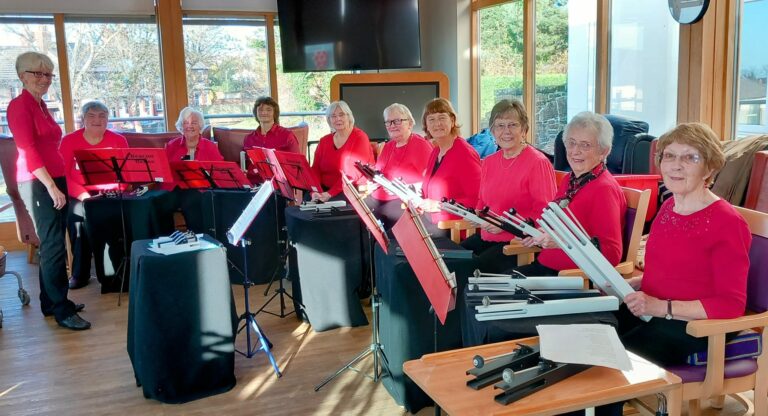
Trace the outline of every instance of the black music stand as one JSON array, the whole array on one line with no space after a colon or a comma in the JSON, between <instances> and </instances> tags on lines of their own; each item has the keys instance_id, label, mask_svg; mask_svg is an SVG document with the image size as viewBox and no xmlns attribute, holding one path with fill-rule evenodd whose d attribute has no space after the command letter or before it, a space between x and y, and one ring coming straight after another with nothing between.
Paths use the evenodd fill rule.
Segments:
<instances>
[{"instance_id":1,"label":"black music stand","mask_svg":"<svg viewBox=\"0 0 768 416\"><path fill-rule=\"evenodd\" d=\"M123 192L125 185L140 185L157 182L167 182L173 177L164 148L121 148L119 149L85 149L75 150L74 155L85 181L86 185L92 186L117 184L123 244L123 256L117 270L121 280L117 306L121 306L121 298L125 284L125 275L128 265L128 249Z\"/></svg>"},{"instance_id":2,"label":"black music stand","mask_svg":"<svg viewBox=\"0 0 768 416\"><path fill-rule=\"evenodd\" d=\"M324 386L345 371L350 369L360 372L353 366L369 355L373 355L374 366L372 379L374 383L380 381L379 364L383 371L392 379L392 374L389 368L389 364L380 341L379 330L379 314L380 296L376 289L374 272L373 267L369 267L372 296L371 300L373 325L372 330L372 338L370 346L315 387L315 391L319 391ZM375 217L355 188L354 184L344 175L342 175L343 191L350 203L365 225L369 235L368 246L371 263L373 265L374 253L374 238L382 248L384 252L388 253L389 240L381 223Z\"/></svg>"}]
</instances>

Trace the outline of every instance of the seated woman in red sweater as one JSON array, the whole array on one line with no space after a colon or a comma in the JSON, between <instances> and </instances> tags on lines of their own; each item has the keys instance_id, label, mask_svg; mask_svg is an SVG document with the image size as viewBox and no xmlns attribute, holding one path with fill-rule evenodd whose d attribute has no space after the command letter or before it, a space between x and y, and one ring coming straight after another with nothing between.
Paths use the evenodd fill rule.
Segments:
<instances>
[{"instance_id":1,"label":"seated woman in red sweater","mask_svg":"<svg viewBox=\"0 0 768 416\"><path fill-rule=\"evenodd\" d=\"M375 168L382 172L384 176L390 179L401 178L405 183L421 185L425 169L433 147L423 136L412 132L415 122L410 110L404 104L394 103L386 108L383 113L384 123L390 139L384 146L376 162ZM403 213L402 203L396 196L389 193L384 188L377 188L371 194L367 201L376 215L383 223L386 229L390 229Z\"/></svg>"},{"instance_id":2,"label":"seated woman in red sweater","mask_svg":"<svg viewBox=\"0 0 768 416\"><path fill-rule=\"evenodd\" d=\"M436 227L439 221L458 219L458 217L440 211L439 204L442 198L453 199L465 206L476 207L479 189L481 167L479 155L463 138L459 137L460 127L457 122L457 116L450 102L442 98L436 98L427 103L424 110L422 119L423 129L435 146L427 163L422 189L425 200L420 208L426 212L430 213L431 226L425 223L433 234L448 235L446 230L438 231Z\"/></svg>"},{"instance_id":3,"label":"seated woman in red sweater","mask_svg":"<svg viewBox=\"0 0 768 416\"><path fill-rule=\"evenodd\" d=\"M67 189L69 199L67 225L72 249L73 259L69 288L74 290L85 286L89 283L92 249L84 225L84 218L85 214L83 201L91 197L91 193L85 188L85 180L75 160L74 154L75 150L88 149L115 148L127 148L128 144L126 138L107 129L109 121L109 111L105 104L98 101L92 101L82 105L82 128L64 136L59 147L59 151L64 161ZM99 281L104 285L104 271L98 260L96 270ZM116 184L105 189L117 189Z\"/></svg>"},{"instance_id":4,"label":"seated woman in red sweater","mask_svg":"<svg viewBox=\"0 0 768 416\"><path fill-rule=\"evenodd\" d=\"M166 144L165 149L169 162L174 162L184 160L213 161L222 161L223 157L219 151L217 145L208 139L203 138L201 134L204 128L204 118L202 113L190 107L187 107L181 110L180 114L175 126L182 136L173 139Z\"/></svg>"},{"instance_id":5,"label":"seated woman in red sweater","mask_svg":"<svg viewBox=\"0 0 768 416\"><path fill-rule=\"evenodd\" d=\"M607 169L604 162L611 150L613 135L613 130L610 124L603 116L590 112L580 112L565 127L563 135L567 158L572 171L562 179L556 194L555 201L567 201L569 208L590 236L597 239L601 252L611 264L615 265L620 262L623 250L622 233L627 204L620 186ZM523 244L530 247L536 245L543 248L536 261L516 269L525 275L546 276L556 275L560 270L578 268L575 264L556 244L547 233L535 239L529 237L523 240Z\"/></svg>"},{"instance_id":6,"label":"seated woman in red sweater","mask_svg":"<svg viewBox=\"0 0 768 416\"><path fill-rule=\"evenodd\" d=\"M279 125L280 108L277 102L271 97L264 96L257 98L253 107L253 114L260 126L254 132L245 137L243 147L244 150L254 147L261 147L290 152L299 153L299 143L292 131Z\"/></svg>"},{"instance_id":7,"label":"seated woman in red sweater","mask_svg":"<svg viewBox=\"0 0 768 416\"><path fill-rule=\"evenodd\" d=\"M527 113L522 103L517 100L502 100L492 108L489 123L491 132L500 150L485 158L482 162L480 186L477 209L488 207L494 212L499 214L514 207L519 214L526 218L538 219L545 205L554 198L556 190L554 170L552 164L544 154L526 143L529 124ZM462 246L473 251L477 257L480 270L487 272L498 273L516 266L516 256L505 256L502 248L516 237L494 226L484 226L479 234L475 234L463 241Z\"/></svg>"},{"instance_id":8,"label":"seated woman in red sweater","mask_svg":"<svg viewBox=\"0 0 768 416\"><path fill-rule=\"evenodd\" d=\"M374 164L373 152L367 134L360 129L354 126L354 117L347 103L343 101L335 101L330 104L326 111L326 119L333 132L321 138L315 151L312 168L324 191L311 193L311 199L324 202L342 193L342 173L351 179L354 183L359 185L365 181L364 177L354 165L357 160L367 164Z\"/></svg>"}]
</instances>

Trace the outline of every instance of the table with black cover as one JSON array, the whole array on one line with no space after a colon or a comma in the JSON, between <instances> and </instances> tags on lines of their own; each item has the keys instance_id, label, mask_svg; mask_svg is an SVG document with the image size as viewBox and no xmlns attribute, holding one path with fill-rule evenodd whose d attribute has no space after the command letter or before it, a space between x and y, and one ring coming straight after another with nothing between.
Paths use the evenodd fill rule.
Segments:
<instances>
[{"instance_id":1,"label":"table with black cover","mask_svg":"<svg viewBox=\"0 0 768 416\"><path fill-rule=\"evenodd\" d=\"M205 235L205 240L216 245L212 248L202 249L169 255L158 254L149 250L150 239L135 241L132 246L131 265L131 287L128 316L127 351L132 363L137 384L142 386L145 397L168 403L180 403L227 391L235 385L234 366L234 342L237 319L232 292L227 274L225 249L216 241Z\"/></svg>"},{"instance_id":2,"label":"table with black cover","mask_svg":"<svg viewBox=\"0 0 768 416\"><path fill-rule=\"evenodd\" d=\"M102 293L119 290L119 276L117 270L123 257L123 235L121 221L121 203L123 208L128 252L125 256L130 256L131 243L136 240L156 238L162 235L168 235L174 231L173 215L177 205L175 193L159 190L151 190L140 196L124 194L122 199L117 197L98 196L84 200L85 218L85 225L93 248L96 273L102 285Z\"/></svg>"},{"instance_id":3,"label":"table with black cover","mask_svg":"<svg viewBox=\"0 0 768 416\"><path fill-rule=\"evenodd\" d=\"M224 244L227 249L228 268L231 284L241 284L243 280L243 252L241 247L232 246L227 241L226 234L252 199L256 193L245 190L176 190L180 208L185 218L187 228L199 233L203 232L211 235ZM251 241L246 249L248 264L248 272L250 281L256 284L268 283L280 264L280 254L282 247L278 240L278 234L283 240L285 198L272 196L267 202L244 235Z\"/></svg>"},{"instance_id":4,"label":"table with black cover","mask_svg":"<svg viewBox=\"0 0 768 416\"><path fill-rule=\"evenodd\" d=\"M362 223L356 213L350 209L342 215L317 216L309 211L302 211L297 207L288 207L285 211L285 216L289 238L291 242L289 273L297 316L308 321L314 330L319 332L340 327L350 327L367 325L368 321L360 304L359 293L364 279L369 278L365 275L363 261L363 244Z\"/></svg>"},{"instance_id":5,"label":"table with black cover","mask_svg":"<svg viewBox=\"0 0 768 416\"><path fill-rule=\"evenodd\" d=\"M382 379L386 388L399 405L403 405L410 412L415 413L424 407L432 405L432 400L412 381L403 373L403 362L419 358L425 354L459 348L462 344L459 312L463 303L461 296L457 297L456 309L449 312L444 326L434 319L434 315L430 310L430 304L426 295L406 258L397 254L397 242L392 240L387 255L377 244L375 251L376 286L381 297L380 320L380 338L393 377ZM456 274L458 294L462 293L469 277L476 267L469 251L467 258L444 258L447 268ZM439 248L454 251L465 251L460 246L445 238L434 238L435 245ZM437 344L435 347L435 322L437 322Z\"/></svg>"}]
</instances>

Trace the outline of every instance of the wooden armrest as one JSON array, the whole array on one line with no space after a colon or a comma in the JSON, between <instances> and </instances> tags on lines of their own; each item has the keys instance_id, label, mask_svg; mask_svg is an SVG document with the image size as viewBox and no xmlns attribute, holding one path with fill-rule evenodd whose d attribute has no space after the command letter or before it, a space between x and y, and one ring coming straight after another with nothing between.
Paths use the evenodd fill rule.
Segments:
<instances>
[{"instance_id":1,"label":"wooden armrest","mask_svg":"<svg viewBox=\"0 0 768 416\"><path fill-rule=\"evenodd\" d=\"M454 221L452 229L461 231L464 230L476 230L477 227L472 223L466 220L456 220Z\"/></svg>"},{"instance_id":2,"label":"wooden armrest","mask_svg":"<svg viewBox=\"0 0 768 416\"><path fill-rule=\"evenodd\" d=\"M558 272L558 276L575 276L587 278L583 270L581 269L565 269Z\"/></svg>"},{"instance_id":3,"label":"wooden armrest","mask_svg":"<svg viewBox=\"0 0 768 416\"><path fill-rule=\"evenodd\" d=\"M512 240L509 245L505 245L503 248L503 253L506 255L511 255L530 254L537 253L541 251L541 249L537 247L527 247L523 246L519 240Z\"/></svg>"},{"instance_id":4,"label":"wooden armrest","mask_svg":"<svg viewBox=\"0 0 768 416\"><path fill-rule=\"evenodd\" d=\"M749 329L757 327L763 327L768 326L768 312L764 312L760 314L751 315L730 319L714 319L696 320L688 322L686 328L686 332L690 335L696 337L701 337L710 336Z\"/></svg>"}]
</instances>

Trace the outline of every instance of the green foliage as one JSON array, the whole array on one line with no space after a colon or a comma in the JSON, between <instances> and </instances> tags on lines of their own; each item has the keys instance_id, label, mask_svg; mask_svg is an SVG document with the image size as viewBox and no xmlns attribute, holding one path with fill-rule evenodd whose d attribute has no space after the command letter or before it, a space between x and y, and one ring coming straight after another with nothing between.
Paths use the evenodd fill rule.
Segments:
<instances>
[{"instance_id":1,"label":"green foliage","mask_svg":"<svg viewBox=\"0 0 768 416\"><path fill-rule=\"evenodd\" d=\"M513 76L501 75L499 76L485 76L481 78L480 93L480 98L481 118L487 118L496 102L496 92L502 90L518 90L522 97L523 83L522 76ZM536 77L536 88L563 86L567 83L567 74L538 74Z\"/></svg>"}]
</instances>

